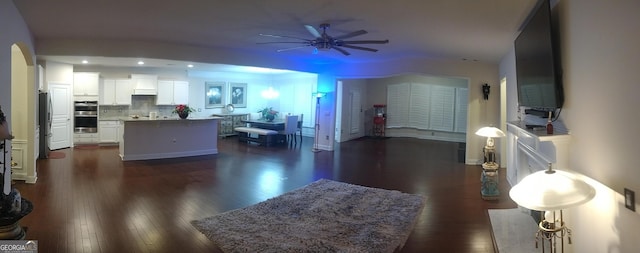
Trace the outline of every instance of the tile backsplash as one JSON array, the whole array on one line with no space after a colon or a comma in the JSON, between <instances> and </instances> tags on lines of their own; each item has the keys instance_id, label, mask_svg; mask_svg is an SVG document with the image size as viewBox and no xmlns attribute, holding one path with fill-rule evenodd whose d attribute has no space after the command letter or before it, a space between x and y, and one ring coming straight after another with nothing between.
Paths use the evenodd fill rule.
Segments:
<instances>
[{"instance_id":1,"label":"tile backsplash","mask_svg":"<svg viewBox=\"0 0 640 253\"><path fill-rule=\"evenodd\" d=\"M152 95L136 95L132 97L132 105L99 105L100 117L125 117L131 115L135 115L148 116L149 112L156 111L158 112L158 117L167 117L176 116L171 114L175 106L171 105L155 105L156 96Z\"/></svg>"}]
</instances>

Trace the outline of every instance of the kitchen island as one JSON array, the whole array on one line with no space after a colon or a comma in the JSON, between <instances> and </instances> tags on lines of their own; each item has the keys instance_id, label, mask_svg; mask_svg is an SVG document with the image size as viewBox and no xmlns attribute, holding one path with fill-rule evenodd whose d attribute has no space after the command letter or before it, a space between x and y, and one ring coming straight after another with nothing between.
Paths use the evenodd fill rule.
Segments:
<instances>
[{"instance_id":1,"label":"kitchen island","mask_svg":"<svg viewBox=\"0 0 640 253\"><path fill-rule=\"evenodd\" d=\"M193 156L214 154L218 153L217 143L218 127L218 123L219 117L209 117L205 118L190 118L186 119L168 118L151 119L147 118L142 118L136 119L130 118L122 119L122 136L119 142L120 156L123 161L157 159Z\"/></svg>"}]
</instances>

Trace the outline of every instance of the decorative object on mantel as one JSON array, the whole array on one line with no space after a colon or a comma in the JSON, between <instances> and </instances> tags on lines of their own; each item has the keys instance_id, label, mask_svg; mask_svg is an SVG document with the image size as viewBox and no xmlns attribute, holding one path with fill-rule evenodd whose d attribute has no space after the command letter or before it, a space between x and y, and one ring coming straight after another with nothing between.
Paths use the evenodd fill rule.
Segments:
<instances>
[{"instance_id":1,"label":"decorative object on mantel","mask_svg":"<svg viewBox=\"0 0 640 253\"><path fill-rule=\"evenodd\" d=\"M189 115L189 113L195 111L187 105L181 104L180 104L176 106L173 112L173 113L177 113L180 118L182 119L186 119Z\"/></svg>"},{"instance_id":2,"label":"decorative object on mantel","mask_svg":"<svg viewBox=\"0 0 640 253\"><path fill-rule=\"evenodd\" d=\"M274 111L272 107L266 107L258 111L258 113L261 113L262 119L263 119L268 122L272 122L278 114L279 112L275 110Z\"/></svg>"},{"instance_id":3,"label":"decorative object on mantel","mask_svg":"<svg viewBox=\"0 0 640 253\"><path fill-rule=\"evenodd\" d=\"M2 194L0 194L0 240L21 240L25 238L26 234L24 229L19 224L19 220L28 214L33 210L33 206L31 202L21 197L21 196L18 190L14 188L10 190L11 174L11 168L7 168L7 159L6 140L10 140L14 138L9 132L7 124L6 118L0 107L0 151L2 154L2 161L0 161L0 166L2 166L2 179L0 182L0 187L2 190Z\"/></svg>"},{"instance_id":4,"label":"decorative object on mantel","mask_svg":"<svg viewBox=\"0 0 640 253\"><path fill-rule=\"evenodd\" d=\"M549 111L548 116L548 118L546 126L546 130L547 134L553 134L553 130L552 117L552 113L553 112Z\"/></svg>"},{"instance_id":5,"label":"decorative object on mantel","mask_svg":"<svg viewBox=\"0 0 640 253\"><path fill-rule=\"evenodd\" d=\"M567 228L564 221L562 209L565 209L583 204L595 197L595 188L577 177L576 174L566 171L558 170L554 170L549 162L547 170L539 171L531 174L522 179L519 183L512 187L509 194L511 198L519 205L532 210L538 210L541 214L541 219L536 237L536 247L538 247L538 242L541 242L543 253L546 247L551 247L551 253L564 251L564 237L568 237L568 243L571 244L571 229ZM545 247L545 240L550 244Z\"/></svg>"},{"instance_id":6,"label":"decorative object on mantel","mask_svg":"<svg viewBox=\"0 0 640 253\"><path fill-rule=\"evenodd\" d=\"M481 175L481 190L482 198L486 200L493 200L497 199L500 193L498 187L499 180L498 173L499 165L496 161L495 148L493 138L499 138L505 136L504 132L497 128L492 126L488 127L481 127L475 134L480 136L487 137L486 144L484 148L484 162L482 165L483 171Z\"/></svg>"}]
</instances>

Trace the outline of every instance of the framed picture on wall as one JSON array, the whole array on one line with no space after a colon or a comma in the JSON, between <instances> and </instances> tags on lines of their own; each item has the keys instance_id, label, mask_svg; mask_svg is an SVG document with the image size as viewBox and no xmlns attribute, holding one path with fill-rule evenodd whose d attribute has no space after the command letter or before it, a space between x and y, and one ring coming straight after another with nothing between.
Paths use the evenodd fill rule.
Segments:
<instances>
[{"instance_id":1,"label":"framed picture on wall","mask_svg":"<svg viewBox=\"0 0 640 253\"><path fill-rule=\"evenodd\" d=\"M225 82L205 82L205 108L220 108L224 107L225 103Z\"/></svg>"},{"instance_id":2,"label":"framed picture on wall","mask_svg":"<svg viewBox=\"0 0 640 253\"><path fill-rule=\"evenodd\" d=\"M231 103L235 108L242 108L247 106L247 84L245 83L230 83L229 87Z\"/></svg>"}]
</instances>

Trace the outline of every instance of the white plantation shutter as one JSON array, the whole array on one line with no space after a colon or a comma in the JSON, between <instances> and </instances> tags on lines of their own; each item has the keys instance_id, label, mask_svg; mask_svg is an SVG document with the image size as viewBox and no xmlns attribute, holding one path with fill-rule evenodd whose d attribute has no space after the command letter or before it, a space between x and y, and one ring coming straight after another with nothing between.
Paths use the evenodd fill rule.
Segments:
<instances>
[{"instance_id":1,"label":"white plantation shutter","mask_svg":"<svg viewBox=\"0 0 640 253\"><path fill-rule=\"evenodd\" d=\"M468 88L456 88L455 112L455 119L454 126L455 124L454 132L466 133L467 123L468 101Z\"/></svg>"},{"instance_id":2,"label":"white plantation shutter","mask_svg":"<svg viewBox=\"0 0 640 253\"><path fill-rule=\"evenodd\" d=\"M424 130L432 130L450 132L466 133L467 121L468 99L468 88L459 88L448 86L414 83L402 83L402 84L387 85L387 128L412 128Z\"/></svg>"},{"instance_id":3,"label":"white plantation shutter","mask_svg":"<svg viewBox=\"0 0 640 253\"><path fill-rule=\"evenodd\" d=\"M404 83L400 84L391 85L387 86L387 110L386 114L387 118L386 123L386 127L390 128L397 127L406 127L408 122L409 116L409 100L407 99L410 95L410 83Z\"/></svg>"},{"instance_id":4,"label":"white plantation shutter","mask_svg":"<svg viewBox=\"0 0 640 253\"><path fill-rule=\"evenodd\" d=\"M439 86L434 85L431 89L431 106L429 112L429 128L433 130L444 131L453 131L454 119L454 108L455 88L451 87Z\"/></svg>"},{"instance_id":5,"label":"white plantation shutter","mask_svg":"<svg viewBox=\"0 0 640 253\"><path fill-rule=\"evenodd\" d=\"M428 129L429 125L429 115L430 103L431 99L430 94L430 85L422 84L411 84L411 92L409 101L409 116L408 127L420 129Z\"/></svg>"}]
</instances>

